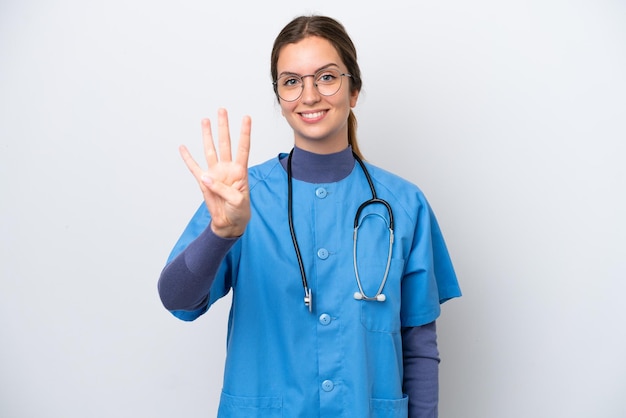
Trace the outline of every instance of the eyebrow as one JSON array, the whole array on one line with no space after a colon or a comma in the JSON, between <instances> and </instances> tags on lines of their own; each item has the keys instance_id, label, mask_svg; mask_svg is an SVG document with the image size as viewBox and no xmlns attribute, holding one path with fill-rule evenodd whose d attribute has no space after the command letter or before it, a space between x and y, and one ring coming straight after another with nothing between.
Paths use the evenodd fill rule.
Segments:
<instances>
[{"instance_id":1,"label":"eyebrow","mask_svg":"<svg viewBox=\"0 0 626 418\"><path fill-rule=\"evenodd\" d=\"M340 66L334 63L329 63L319 68L312 73L313 75L319 72L320 71L327 69L331 67L336 67L338 70ZM278 75L278 79L279 78L286 75L293 75L302 76L298 73L288 71L284 71L279 74Z\"/></svg>"}]
</instances>

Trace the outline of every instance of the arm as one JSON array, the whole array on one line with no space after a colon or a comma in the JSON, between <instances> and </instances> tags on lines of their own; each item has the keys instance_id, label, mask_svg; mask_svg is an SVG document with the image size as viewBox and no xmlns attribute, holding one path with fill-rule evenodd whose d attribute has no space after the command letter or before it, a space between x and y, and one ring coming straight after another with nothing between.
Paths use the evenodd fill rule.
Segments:
<instances>
[{"instance_id":1,"label":"arm","mask_svg":"<svg viewBox=\"0 0 626 418\"><path fill-rule=\"evenodd\" d=\"M440 360L437 345L436 323L434 321L426 325L415 327L407 327L402 329L403 354L404 366L404 378L403 385L404 391L409 397L409 418L438 418L438 400L439 396L438 369Z\"/></svg>"},{"instance_id":2,"label":"arm","mask_svg":"<svg viewBox=\"0 0 626 418\"><path fill-rule=\"evenodd\" d=\"M209 291L221 262L237 239L222 238L216 235L209 226L164 268L159 279L158 288L162 303L170 311L180 310L191 311L198 310L207 304Z\"/></svg>"},{"instance_id":3,"label":"arm","mask_svg":"<svg viewBox=\"0 0 626 418\"><path fill-rule=\"evenodd\" d=\"M210 224L196 231L200 232L174 259L169 261L160 276L158 286L160 296L164 306L181 319L193 321L207 309L209 292L221 262L238 237L242 235L250 218L250 205L247 166L249 153L251 121L247 116L243 119L237 152L234 160L231 154L231 143L226 109L218 109L218 127L219 159L214 143L209 119L202 119L202 133L205 159L208 167L206 171L199 166L185 146L180 146L180 153L187 167L197 181L204 198L206 209L210 215Z\"/></svg>"}]
</instances>

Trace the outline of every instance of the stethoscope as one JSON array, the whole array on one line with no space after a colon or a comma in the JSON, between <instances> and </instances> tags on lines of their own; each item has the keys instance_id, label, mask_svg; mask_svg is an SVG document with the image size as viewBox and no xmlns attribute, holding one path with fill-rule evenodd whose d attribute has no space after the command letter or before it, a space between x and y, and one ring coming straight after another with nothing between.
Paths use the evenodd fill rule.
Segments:
<instances>
[{"instance_id":1,"label":"stethoscope","mask_svg":"<svg viewBox=\"0 0 626 418\"><path fill-rule=\"evenodd\" d=\"M392 255L392 251L394 236L394 225L392 208L388 202L377 197L374 185L368 171L365 166L362 160L353 152L354 157L361 167L364 174L367 180L372 194L372 198L362 203L356 211L354 222L353 243L353 259L354 269L358 290L353 296L355 300L372 301L382 302L386 300L386 296L383 292L388 276ZM371 296L366 295L363 289L358 270L357 255L357 247L359 223L361 213L366 207L375 204L379 204L384 206L388 212L389 220L387 225L389 232L389 245L386 266L383 278L379 287L375 295ZM304 303L312 313L313 305L313 297L311 289L308 285L304 265L295 233L293 222L292 207L292 172L291 163L293 152L293 148L288 157L287 165L288 187L288 218L290 231L293 244L298 262L301 275L304 292ZM364 218L371 215L381 216L373 213L364 216Z\"/></svg>"}]
</instances>

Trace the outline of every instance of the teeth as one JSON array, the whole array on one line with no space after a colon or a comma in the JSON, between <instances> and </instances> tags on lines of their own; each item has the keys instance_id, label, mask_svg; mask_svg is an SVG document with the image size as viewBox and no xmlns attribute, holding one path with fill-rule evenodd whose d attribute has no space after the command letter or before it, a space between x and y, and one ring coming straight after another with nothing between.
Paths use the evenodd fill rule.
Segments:
<instances>
[{"instance_id":1,"label":"teeth","mask_svg":"<svg viewBox=\"0 0 626 418\"><path fill-rule=\"evenodd\" d=\"M310 119L312 119L320 117L323 115L323 112L317 112L313 113L302 113L302 117Z\"/></svg>"}]
</instances>

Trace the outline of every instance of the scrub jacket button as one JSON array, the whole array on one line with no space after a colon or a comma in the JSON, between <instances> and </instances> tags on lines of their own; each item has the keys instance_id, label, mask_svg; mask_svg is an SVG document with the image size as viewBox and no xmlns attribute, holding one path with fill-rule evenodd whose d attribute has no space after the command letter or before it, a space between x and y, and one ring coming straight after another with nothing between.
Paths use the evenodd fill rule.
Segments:
<instances>
[{"instance_id":1,"label":"scrub jacket button","mask_svg":"<svg viewBox=\"0 0 626 418\"><path fill-rule=\"evenodd\" d=\"M328 193L326 189L322 187L320 187L316 189L315 193L318 198L322 199L326 197Z\"/></svg>"},{"instance_id":2,"label":"scrub jacket button","mask_svg":"<svg viewBox=\"0 0 626 418\"><path fill-rule=\"evenodd\" d=\"M319 322L323 325L328 325L331 321L331 316L325 313L319 316Z\"/></svg>"},{"instance_id":3,"label":"scrub jacket button","mask_svg":"<svg viewBox=\"0 0 626 418\"><path fill-rule=\"evenodd\" d=\"M318 257L323 260L327 259L329 257L329 253L327 249L323 248L320 248L317 252Z\"/></svg>"},{"instance_id":4,"label":"scrub jacket button","mask_svg":"<svg viewBox=\"0 0 626 418\"><path fill-rule=\"evenodd\" d=\"M332 391L334 387L334 383L330 380L326 380L322 382L322 389L327 392L328 392Z\"/></svg>"}]
</instances>

